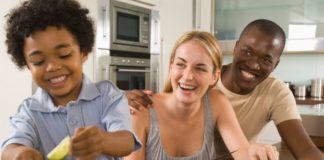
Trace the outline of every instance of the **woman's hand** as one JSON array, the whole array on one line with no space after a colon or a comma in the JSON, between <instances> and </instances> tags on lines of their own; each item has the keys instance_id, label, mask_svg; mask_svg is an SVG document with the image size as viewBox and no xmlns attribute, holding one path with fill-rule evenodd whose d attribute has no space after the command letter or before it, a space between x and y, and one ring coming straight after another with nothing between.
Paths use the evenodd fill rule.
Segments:
<instances>
[{"instance_id":1,"label":"woman's hand","mask_svg":"<svg viewBox=\"0 0 324 160\"><path fill-rule=\"evenodd\" d=\"M249 145L243 148L241 148L233 153L232 152L232 156L236 159L241 160L279 160L279 153L276 148L276 147L270 145L260 144L249 144Z\"/></svg>"},{"instance_id":2,"label":"woman's hand","mask_svg":"<svg viewBox=\"0 0 324 160\"><path fill-rule=\"evenodd\" d=\"M279 158L279 153L276 148L275 146L263 144L257 144L253 143L255 144L250 144L248 151L249 155L254 158L252 159L259 160L278 160Z\"/></svg>"}]
</instances>

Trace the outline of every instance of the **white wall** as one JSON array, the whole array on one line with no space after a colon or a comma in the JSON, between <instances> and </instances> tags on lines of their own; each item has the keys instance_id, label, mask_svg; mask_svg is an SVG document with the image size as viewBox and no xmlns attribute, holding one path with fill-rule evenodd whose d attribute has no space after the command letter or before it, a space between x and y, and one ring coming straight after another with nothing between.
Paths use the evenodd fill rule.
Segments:
<instances>
[{"instance_id":1,"label":"white wall","mask_svg":"<svg viewBox=\"0 0 324 160\"><path fill-rule=\"evenodd\" d=\"M322 52L321 54L317 53L297 53L295 54L284 54L281 56L281 60L279 64L274 73L276 76L285 81L290 81L294 83L295 84L303 84L310 85L311 83L310 79L319 78L324 78L324 55Z\"/></svg>"},{"instance_id":2,"label":"white wall","mask_svg":"<svg viewBox=\"0 0 324 160\"><path fill-rule=\"evenodd\" d=\"M1 109L0 116L0 141L1 143L9 133L9 116L15 114L19 105L23 99L31 95L31 86L32 82L30 74L27 70L19 71L10 59L7 53L7 49L5 43L5 28L4 30L5 22L5 15L9 12L9 8L11 8L18 4L19 4L20 0L13 0L7 1L3 0L1 1L0 20L0 51L2 51L0 55L0 73L1 77L0 86L0 98L1 96L0 105Z\"/></svg>"}]
</instances>

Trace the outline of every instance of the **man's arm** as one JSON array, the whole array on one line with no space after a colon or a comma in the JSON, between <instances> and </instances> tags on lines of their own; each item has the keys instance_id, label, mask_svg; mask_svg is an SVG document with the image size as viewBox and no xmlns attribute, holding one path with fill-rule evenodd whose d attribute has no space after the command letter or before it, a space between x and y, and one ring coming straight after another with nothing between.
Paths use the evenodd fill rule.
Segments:
<instances>
[{"instance_id":1,"label":"man's arm","mask_svg":"<svg viewBox=\"0 0 324 160\"><path fill-rule=\"evenodd\" d=\"M277 126L279 132L283 141L288 147L296 159L301 160L323 160L324 156L322 152L314 145L304 128L300 120L294 119L296 120L289 120L279 123Z\"/></svg>"}]
</instances>

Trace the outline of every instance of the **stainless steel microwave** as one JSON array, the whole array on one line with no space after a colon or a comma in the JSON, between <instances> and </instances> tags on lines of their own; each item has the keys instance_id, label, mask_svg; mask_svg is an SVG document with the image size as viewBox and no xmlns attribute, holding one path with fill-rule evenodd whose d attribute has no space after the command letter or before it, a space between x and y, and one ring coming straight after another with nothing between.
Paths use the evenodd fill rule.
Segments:
<instances>
[{"instance_id":1,"label":"stainless steel microwave","mask_svg":"<svg viewBox=\"0 0 324 160\"><path fill-rule=\"evenodd\" d=\"M122 2L115 0L107 0L105 1L101 0L102 3L99 3L99 17L97 35L97 41L99 45L98 47L113 50L126 51L146 53L150 52L150 23L151 10L149 9Z\"/></svg>"}]
</instances>

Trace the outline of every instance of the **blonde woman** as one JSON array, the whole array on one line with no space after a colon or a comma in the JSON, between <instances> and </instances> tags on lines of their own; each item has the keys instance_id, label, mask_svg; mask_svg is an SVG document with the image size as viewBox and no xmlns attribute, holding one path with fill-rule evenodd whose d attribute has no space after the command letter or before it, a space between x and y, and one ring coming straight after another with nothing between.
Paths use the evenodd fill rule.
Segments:
<instances>
[{"instance_id":1,"label":"blonde woman","mask_svg":"<svg viewBox=\"0 0 324 160\"><path fill-rule=\"evenodd\" d=\"M220 75L220 71L222 64L222 55L219 45L216 40L210 33L197 31L192 31L184 34L176 43L170 57L169 75L163 93L156 94L152 97L153 105L152 109L137 110L133 110L132 121L133 129L141 141L143 146L140 150L129 155L126 159L133 160L140 160L144 159L153 160L167 160L171 159L184 160L202 160L215 159L214 136L214 131L217 127L225 142L228 149L232 152L232 156L236 159L243 159L250 160L255 158L266 159L278 159L278 152L270 146L250 145L244 135L240 128L231 105L227 98L222 94L215 90L210 90L216 83Z\"/></svg>"}]
</instances>

